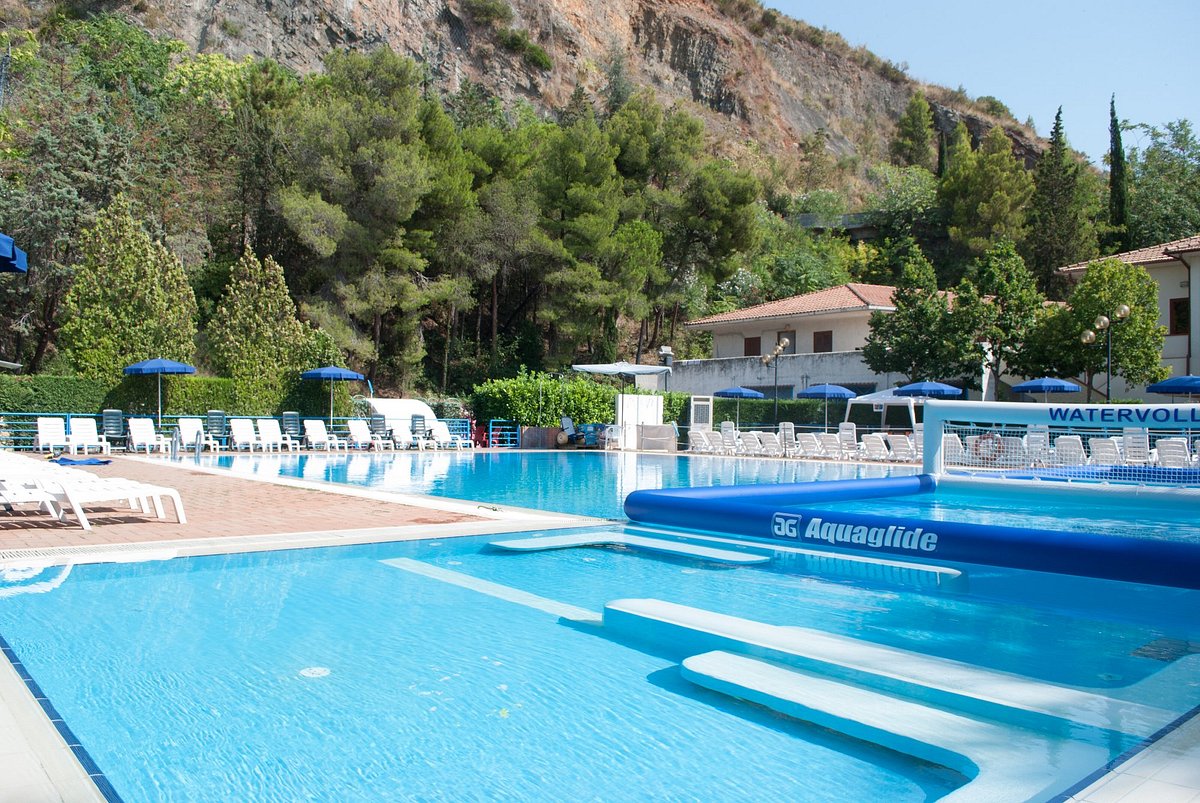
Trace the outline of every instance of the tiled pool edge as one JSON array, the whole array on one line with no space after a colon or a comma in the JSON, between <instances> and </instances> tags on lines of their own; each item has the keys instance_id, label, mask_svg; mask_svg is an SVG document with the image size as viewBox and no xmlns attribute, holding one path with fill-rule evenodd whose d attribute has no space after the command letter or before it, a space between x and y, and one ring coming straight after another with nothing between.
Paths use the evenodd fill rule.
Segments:
<instances>
[{"instance_id":1,"label":"tiled pool edge","mask_svg":"<svg viewBox=\"0 0 1200 803\"><path fill-rule=\"evenodd\" d=\"M82 745L77 744L74 736L20 662L4 637L0 633L0 716L6 715L16 724L17 750L5 757L5 764L10 768L20 763L30 783L3 791L29 803L44 801L68 801L117 803L122 800Z\"/></svg>"}]
</instances>

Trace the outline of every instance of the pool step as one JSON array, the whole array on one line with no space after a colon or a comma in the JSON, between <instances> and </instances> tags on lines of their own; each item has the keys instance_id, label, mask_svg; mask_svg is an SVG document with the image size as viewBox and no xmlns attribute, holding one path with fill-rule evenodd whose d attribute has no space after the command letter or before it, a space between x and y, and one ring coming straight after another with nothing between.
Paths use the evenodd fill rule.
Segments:
<instances>
[{"instance_id":1,"label":"pool step","mask_svg":"<svg viewBox=\"0 0 1200 803\"><path fill-rule=\"evenodd\" d=\"M891 694L1026 727L1060 733L1077 724L1146 738L1173 720L1177 714L1162 709L1020 676L805 628L773 625L655 599L627 599L609 602L604 609L604 628L631 637L675 646L680 653L688 655L711 650L724 650L779 662L811 672Z\"/></svg>"},{"instance_id":2,"label":"pool step","mask_svg":"<svg viewBox=\"0 0 1200 803\"><path fill-rule=\"evenodd\" d=\"M510 551L534 551L580 547L605 546L624 546L646 551L739 565L750 565L766 563L772 560L772 555L716 548L688 542L648 537L616 532L562 535L491 542L489 546Z\"/></svg>"},{"instance_id":3,"label":"pool step","mask_svg":"<svg viewBox=\"0 0 1200 803\"><path fill-rule=\"evenodd\" d=\"M1041 799L1061 791L1063 765L1078 767L1085 771L1106 760L1108 754L1100 747L1076 744L1064 747L1060 742L926 706L800 672L768 662L723 651L713 651L684 659L681 670L682 677L702 687L767 707L782 714L954 770L971 781L940 800L947 801L997 801Z\"/></svg>"}]
</instances>

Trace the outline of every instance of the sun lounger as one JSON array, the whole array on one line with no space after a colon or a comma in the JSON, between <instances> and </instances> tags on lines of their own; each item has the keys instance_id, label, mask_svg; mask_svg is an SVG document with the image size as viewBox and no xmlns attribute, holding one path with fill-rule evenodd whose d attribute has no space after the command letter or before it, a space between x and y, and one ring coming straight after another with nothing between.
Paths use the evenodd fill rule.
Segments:
<instances>
[{"instance_id":1,"label":"sun lounger","mask_svg":"<svg viewBox=\"0 0 1200 803\"><path fill-rule=\"evenodd\" d=\"M230 418L228 422L230 432L229 437L230 448L234 450L246 450L252 452L257 448L266 449L255 427L252 419L244 418Z\"/></svg>"},{"instance_id":2,"label":"sun lounger","mask_svg":"<svg viewBox=\"0 0 1200 803\"><path fill-rule=\"evenodd\" d=\"M1054 442L1052 454L1052 464L1059 466L1081 466L1088 464L1088 459L1084 449L1081 436L1075 435L1064 435L1056 438Z\"/></svg>"},{"instance_id":3,"label":"sun lounger","mask_svg":"<svg viewBox=\"0 0 1200 803\"><path fill-rule=\"evenodd\" d=\"M305 439L309 447L313 449L337 449L348 450L346 441L329 432L326 428L324 420L318 419L305 419L303 423L305 431Z\"/></svg>"},{"instance_id":4,"label":"sun lounger","mask_svg":"<svg viewBox=\"0 0 1200 803\"><path fill-rule=\"evenodd\" d=\"M292 452L299 451L300 445L298 441L292 439L289 434L285 433L281 430L279 421L273 418L258 418L256 421L260 443L264 451L281 451L284 446Z\"/></svg>"},{"instance_id":5,"label":"sun lounger","mask_svg":"<svg viewBox=\"0 0 1200 803\"><path fill-rule=\"evenodd\" d=\"M77 454L81 451L86 455L93 448L100 454L111 454L111 448L107 440L98 433L95 419L87 417L76 417L71 420L71 431L67 437L71 454Z\"/></svg>"},{"instance_id":6,"label":"sun lounger","mask_svg":"<svg viewBox=\"0 0 1200 803\"><path fill-rule=\"evenodd\" d=\"M431 439L438 448L453 448L459 450L473 446L472 442L457 435L450 433L446 421L436 420L430 426Z\"/></svg>"},{"instance_id":7,"label":"sun lounger","mask_svg":"<svg viewBox=\"0 0 1200 803\"><path fill-rule=\"evenodd\" d=\"M383 450L385 448L395 450L395 444L390 438L386 438L371 431L368 421L364 419L349 419L347 423L349 431L348 446L359 448Z\"/></svg>"},{"instance_id":8,"label":"sun lounger","mask_svg":"<svg viewBox=\"0 0 1200 803\"><path fill-rule=\"evenodd\" d=\"M51 451L55 449L67 449L71 446L66 431L66 423L64 418L56 417L38 417L36 421L37 431L33 445L37 451Z\"/></svg>"},{"instance_id":9,"label":"sun lounger","mask_svg":"<svg viewBox=\"0 0 1200 803\"><path fill-rule=\"evenodd\" d=\"M1098 465L1115 466L1124 463L1120 452L1117 439L1110 437L1092 437L1088 445L1091 452L1091 464Z\"/></svg>"},{"instance_id":10,"label":"sun lounger","mask_svg":"<svg viewBox=\"0 0 1200 803\"><path fill-rule=\"evenodd\" d=\"M144 449L148 455L153 451L168 452L169 441L155 430L153 420L149 418L129 418L127 422L129 435L127 448L131 451L139 451Z\"/></svg>"},{"instance_id":11,"label":"sun lounger","mask_svg":"<svg viewBox=\"0 0 1200 803\"><path fill-rule=\"evenodd\" d=\"M889 451L886 438L880 433L867 433L862 436L861 445L866 459L874 461L887 461L893 459L893 454Z\"/></svg>"},{"instance_id":12,"label":"sun lounger","mask_svg":"<svg viewBox=\"0 0 1200 803\"><path fill-rule=\"evenodd\" d=\"M218 451L222 448L220 443L208 433L204 431L203 422L200 418L189 417L178 419L177 426L183 448L201 449L207 448L213 451Z\"/></svg>"}]
</instances>

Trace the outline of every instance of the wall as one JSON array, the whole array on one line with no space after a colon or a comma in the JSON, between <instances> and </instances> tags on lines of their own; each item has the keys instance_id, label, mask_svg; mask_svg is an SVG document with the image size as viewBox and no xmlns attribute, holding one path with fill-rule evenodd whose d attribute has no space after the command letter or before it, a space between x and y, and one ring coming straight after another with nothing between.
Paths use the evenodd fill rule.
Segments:
<instances>
[{"instance_id":1,"label":"wall","mask_svg":"<svg viewBox=\"0 0 1200 803\"><path fill-rule=\"evenodd\" d=\"M856 311L846 313L797 316L791 319L781 318L764 321L746 321L713 329L713 349L715 358L738 358L744 356L744 338L749 337L761 337L761 353L770 353L780 332L795 332L795 351L799 354L813 353L813 332L833 330L833 348L835 352L861 349L869 333L869 311Z\"/></svg>"},{"instance_id":2,"label":"wall","mask_svg":"<svg viewBox=\"0 0 1200 803\"><path fill-rule=\"evenodd\" d=\"M687 360L675 361L672 374L663 381L661 377L656 388L701 395L711 395L714 391L735 386L769 387L775 385L775 366L763 366L759 357L737 357L705 360ZM791 387L798 391L807 386L827 382L842 384L872 384L882 388L888 386L886 380L900 380L897 375L877 376L863 363L860 351L846 351L821 354L784 355L778 358L778 385L785 388ZM785 389L780 397L789 397Z\"/></svg>"}]
</instances>

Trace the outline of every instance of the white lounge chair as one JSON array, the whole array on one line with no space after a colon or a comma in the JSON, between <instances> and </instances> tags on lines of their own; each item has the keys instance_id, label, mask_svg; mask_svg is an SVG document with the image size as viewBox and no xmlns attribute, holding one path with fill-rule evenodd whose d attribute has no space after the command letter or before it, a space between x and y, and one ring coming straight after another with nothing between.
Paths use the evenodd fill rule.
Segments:
<instances>
[{"instance_id":1,"label":"white lounge chair","mask_svg":"<svg viewBox=\"0 0 1200 803\"><path fill-rule=\"evenodd\" d=\"M440 420L436 420L430 425L431 439L441 448L452 448L459 450L473 447L474 443L469 439L450 432L447 422Z\"/></svg>"},{"instance_id":2,"label":"white lounge chair","mask_svg":"<svg viewBox=\"0 0 1200 803\"><path fill-rule=\"evenodd\" d=\"M64 418L56 417L38 417L36 421L37 431L33 445L37 451L51 451L55 449L70 449L70 441L66 432L66 423Z\"/></svg>"},{"instance_id":3,"label":"white lounge chair","mask_svg":"<svg viewBox=\"0 0 1200 803\"><path fill-rule=\"evenodd\" d=\"M86 456L93 447L99 454L111 454L111 448L106 438L98 433L96 420L88 417L76 417L71 420L71 431L67 437L71 454L78 454L81 449Z\"/></svg>"},{"instance_id":4,"label":"white lounge chair","mask_svg":"<svg viewBox=\"0 0 1200 803\"><path fill-rule=\"evenodd\" d=\"M799 456L807 458L818 458L823 456L823 453L820 442L816 435L810 432L796 433L795 438L799 451Z\"/></svg>"},{"instance_id":5,"label":"white lounge chair","mask_svg":"<svg viewBox=\"0 0 1200 803\"><path fill-rule=\"evenodd\" d=\"M778 435L773 432L761 432L759 436L762 448L762 452L765 456L776 457L784 457L784 449Z\"/></svg>"},{"instance_id":6,"label":"white lounge chair","mask_svg":"<svg viewBox=\"0 0 1200 803\"><path fill-rule=\"evenodd\" d=\"M1081 436L1075 435L1064 435L1056 438L1053 445L1052 456L1052 464L1059 466L1081 466L1088 464L1088 459L1084 449Z\"/></svg>"},{"instance_id":7,"label":"white lounge chair","mask_svg":"<svg viewBox=\"0 0 1200 803\"><path fill-rule=\"evenodd\" d=\"M1117 439L1110 437L1092 437L1088 445L1091 452L1091 464L1096 465L1114 466L1123 464L1123 459L1120 453Z\"/></svg>"},{"instance_id":8,"label":"white lounge chair","mask_svg":"<svg viewBox=\"0 0 1200 803\"><path fill-rule=\"evenodd\" d=\"M885 461L893 459L892 453L888 449L887 442L884 435L880 433L867 433L862 436L861 443L866 459L874 461Z\"/></svg>"},{"instance_id":9,"label":"white lounge chair","mask_svg":"<svg viewBox=\"0 0 1200 803\"><path fill-rule=\"evenodd\" d=\"M423 436L423 432L418 435L414 435L407 420L401 420L392 428L392 438L397 448L405 449L416 448L423 451L428 445L426 440Z\"/></svg>"},{"instance_id":10,"label":"white lounge chair","mask_svg":"<svg viewBox=\"0 0 1200 803\"><path fill-rule=\"evenodd\" d=\"M1123 461L1128 465L1148 465L1152 463L1154 456L1150 448L1148 432L1142 427L1124 428L1121 442Z\"/></svg>"},{"instance_id":11,"label":"white lounge chair","mask_svg":"<svg viewBox=\"0 0 1200 803\"><path fill-rule=\"evenodd\" d=\"M252 452L257 448L267 450L255 428L253 419L243 418L229 418L228 424L230 430L229 441L231 450L240 450L245 449Z\"/></svg>"},{"instance_id":12,"label":"white lounge chair","mask_svg":"<svg viewBox=\"0 0 1200 803\"><path fill-rule=\"evenodd\" d=\"M852 422L840 422L838 430L838 436L842 445L842 453L844 457L849 458L862 455L862 449L859 442L856 425Z\"/></svg>"},{"instance_id":13,"label":"white lounge chair","mask_svg":"<svg viewBox=\"0 0 1200 803\"><path fill-rule=\"evenodd\" d=\"M917 451L910 438L906 435L895 433L887 433L886 440L891 452L891 460L901 462L916 462L918 457ZM863 437L865 442L866 436Z\"/></svg>"},{"instance_id":14,"label":"white lounge chair","mask_svg":"<svg viewBox=\"0 0 1200 803\"><path fill-rule=\"evenodd\" d=\"M177 426L183 448L200 449L207 448L213 451L218 451L223 447L214 437L204 430L202 419L191 417L178 419Z\"/></svg>"},{"instance_id":15,"label":"white lounge chair","mask_svg":"<svg viewBox=\"0 0 1200 803\"><path fill-rule=\"evenodd\" d=\"M963 465L967 463L965 448L961 439L956 433L944 433L942 442L943 462L947 465Z\"/></svg>"},{"instance_id":16,"label":"white lounge chair","mask_svg":"<svg viewBox=\"0 0 1200 803\"><path fill-rule=\"evenodd\" d=\"M281 451L284 446L293 452L299 450L300 444L282 431L279 421L273 418L258 418L256 421L260 443L265 451Z\"/></svg>"},{"instance_id":17,"label":"white lounge chair","mask_svg":"<svg viewBox=\"0 0 1200 803\"><path fill-rule=\"evenodd\" d=\"M129 436L127 442L127 449L131 451L145 450L148 456L152 451L168 452L169 440L155 430L153 419L142 417L135 418L131 417L127 421Z\"/></svg>"},{"instance_id":18,"label":"white lounge chair","mask_svg":"<svg viewBox=\"0 0 1200 803\"><path fill-rule=\"evenodd\" d=\"M739 453L752 456L764 456L766 451L759 432L753 431L741 433Z\"/></svg>"},{"instance_id":19,"label":"white lounge chair","mask_svg":"<svg viewBox=\"0 0 1200 803\"><path fill-rule=\"evenodd\" d=\"M791 457L800 455L800 447L796 440L796 436L794 423L790 422L780 422L778 426L778 433L780 442L785 456Z\"/></svg>"},{"instance_id":20,"label":"white lounge chair","mask_svg":"<svg viewBox=\"0 0 1200 803\"><path fill-rule=\"evenodd\" d=\"M1027 430L1024 440L1025 451L1032 466L1044 465L1049 462L1050 454L1050 444L1048 427L1039 425L1030 425Z\"/></svg>"},{"instance_id":21,"label":"white lounge chair","mask_svg":"<svg viewBox=\"0 0 1200 803\"><path fill-rule=\"evenodd\" d=\"M355 448L376 449L381 451L385 448L395 450L395 444L393 440L371 432L368 421L364 419L351 419L347 421L349 432L348 445Z\"/></svg>"},{"instance_id":22,"label":"white lounge chair","mask_svg":"<svg viewBox=\"0 0 1200 803\"><path fill-rule=\"evenodd\" d=\"M305 419L303 422L306 440L310 448L317 449L337 449L348 450L346 441L329 432L326 428L324 420L319 419Z\"/></svg>"},{"instance_id":23,"label":"white lounge chair","mask_svg":"<svg viewBox=\"0 0 1200 803\"><path fill-rule=\"evenodd\" d=\"M822 433L817 436L821 449L821 456L830 459L839 460L843 458L843 446L841 438L837 434L831 433Z\"/></svg>"},{"instance_id":24,"label":"white lounge chair","mask_svg":"<svg viewBox=\"0 0 1200 803\"><path fill-rule=\"evenodd\" d=\"M1155 450L1157 457L1157 462L1160 467L1167 468L1192 468L1193 460L1189 450L1186 438L1178 438L1162 438L1157 441Z\"/></svg>"},{"instance_id":25,"label":"white lounge chair","mask_svg":"<svg viewBox=\"0 0 1200 803\"><path fill-rule=\"evenodd\" d=\"M689 429L687 436L688 444L687 451L693 453L699 453L706 454L711 453L711 449L703 431L696 429Z\"/></svg>"}]
</instances>

